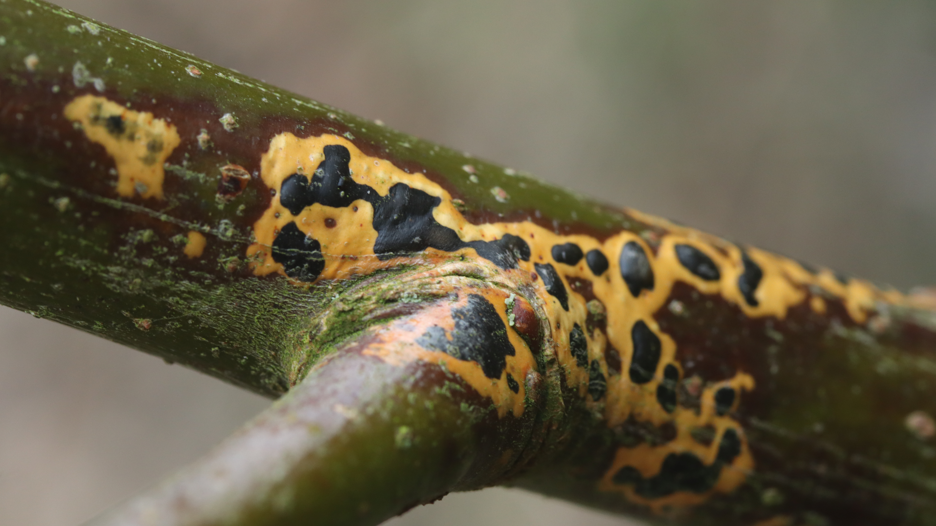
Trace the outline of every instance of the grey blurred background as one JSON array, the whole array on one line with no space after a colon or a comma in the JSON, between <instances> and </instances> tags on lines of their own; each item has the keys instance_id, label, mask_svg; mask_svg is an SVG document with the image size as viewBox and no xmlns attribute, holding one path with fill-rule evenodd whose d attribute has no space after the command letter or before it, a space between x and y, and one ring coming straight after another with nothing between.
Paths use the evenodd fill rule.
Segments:
<instances>
[{"instance_id":1,"label":"grey blurred background","mask_svg":"<svg viewBox=\"0 0 936 526\"><path fill-rule=\"evenodd\" d=\"M783 253L903 288L936 280L936 2L926 1L814 0L754 1L477 0L459 3L436 0L357 1L293 0L62 0L65 7L402 130L517 168L608 202L637 208ZM0 525L74 525L192 460L267 405L267 401L193 372L56 325L0 307ZM559 524L620 525L626 521L517 491L489 490L452 497L394 520L393 525Z\"/></svg>"}]
</instances>

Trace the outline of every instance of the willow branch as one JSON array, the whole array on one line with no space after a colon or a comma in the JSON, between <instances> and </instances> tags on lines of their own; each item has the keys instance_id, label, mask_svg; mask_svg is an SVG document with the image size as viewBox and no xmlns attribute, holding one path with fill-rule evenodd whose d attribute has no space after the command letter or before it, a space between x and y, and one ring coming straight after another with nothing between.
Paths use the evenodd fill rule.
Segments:
<instances>
[{"instance_id":1,"label":"willow branch","mask_svg":"<svg viewBox=\"0 0 936 526\"><path fill-rule=\"evenodd\" d=\"M38 1L6 0L0 8L0 303L129 345L274 398L289 394L202 460L100 520L100 524L275 524L316 520L324 524L371 524L450 492L507 483L649 520L698 525L933 524L936 516L936 311L928 294L909 295L629 210L612 209L520 174L411 137Z\"/></svg>"},{"instance_id":2,"label":"willow branch","mask_svg":"<svg viewBox=\"0 0 936 526\"><path fill-rule=\"evenodd\" d=\"M528 438L532 422L517 422L512 433L491 423L482 403L460 382L440 368L417 362L400 368L373 353L377 341L394 341L398 360L408 352L407 332L399 327L411 322L404 319L349 343L316 368L288 394L205 457L157 487L94 521L92 525L216 525L241 526L293 524L377 524L418 504L431 502L454 490L483 487L511 472L522 449L507 454L508 446ZM409 316L433 316L451 308L444 299Z\"/></svg>"}]
</instances>

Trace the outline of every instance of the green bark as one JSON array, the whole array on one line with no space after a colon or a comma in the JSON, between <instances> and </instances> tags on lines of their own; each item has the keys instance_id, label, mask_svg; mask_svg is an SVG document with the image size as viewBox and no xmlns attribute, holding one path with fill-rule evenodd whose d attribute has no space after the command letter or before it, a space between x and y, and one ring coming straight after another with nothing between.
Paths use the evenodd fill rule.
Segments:
<instances>
[{"instance_id":1,"label":"green bark","mask_svg":"<svg viewBox=\"0 0 936 526\"><path fill-rule=\"evenodd\" d=\"M469 401L464 395L439 396L426 380L432 371L397 368L353 351L341 352L324 367L313 372L292 391L205 457L154 489L90 523L98 526L132 524L179 526L235 525L239 526L321 524L349 525L377 524L416 505L431 502L455 489L472 489L488 480L472 480L471 472L486 471L489 458L478 454L485 440L497 439L479 432L471 412L462 407Z\"/></svg>"},{"instance_id":2,"label":"green bark","mask_svg":"<svg viewBox=\"0 0 936 526\"><path fill-rule=\"evenodd\" d=\"M200 462L100 520L100 524L244 525L302 523L373 524L451 491L512 484L618 512L680 524L899 524L928 525L936 520L936 454L923 428L907 428L909 414L935 414L936 315L922 307L876 301L864 322L853 318L844 299L817 287L805 287L826 306L793 305L785 317L747 316L737 304L677 282L652 319L680 352L679 404L698 409L703 403L687 382L713 385L741 370L758 383L730 415L742 427L756 465L736 492L713 495L682 513L668 514L599 488L618 450L672 442L673 422L657 426L630 419L613 427L569 379L576 370L562 360L560 348L572 339L546 312L556 295L543 294L537 273L515 280L461 255L436 267L418 258L374 272L308 284L278 275L256 276L248 249L256 240L255 226L278 192L259 178L261 158L277 134L342 136L362 151L445 188L468 223L521 222L601 241L621 232L633 233L655 252L677 227L599 205L575 195L358 118L38 1L6 0L0 12L0 302L160 356L271 397L287 396ZM524 379L523 416L499 415L497 405L444 366L421 361L396 366L367 354L380 334L399 334L402 347L426 349L415 337L406 340L405 325L456 309L456 298L493 289L526 306L529 319L509 321L535 357L534 373ZM165 173L162 183L136 181L123 190L119 158L89 134L94 127L120 139L153 132L134 117L111 120L103 109L77 118L66 110L79 96L104 97L130 115L152 113L178 130L179 146L168 149L169 132L144 144L143 169ZM707 482L677 477L651 483L623 470L619 479L648 495L665 496ZM610 351L585 391L628 374L628 362L612 368ZM581 321L589 332L608 332L601 307ZM597 280L572 291L587 300L602 283ZM714 430L699 427L697 442L714 441ZM622 279L614 260L607 280ZM696 470L697 480L713 476Z\"/></svg>"},{"instance_id":3,"label":"green bark","mask_svg":"<svg viewBox=\"0 0 936 526\"><path fill-rule=\"evenodd\" d=\"M269 201L266 188L255 181L230 201L217 197L221 168L232 163L255 173L270 136L281 131L331 133L355 139L365 150L378 151L399 166L411 166L445 175L447 184L464 196L466 217L527 216L538 210L559 221L580 223L596 231L635 225L627 218L528 177L506 177L501 168L389 129L141 38L43 2L11 1L1 5L4 116L1 152L4 178L0 183L5 248L0 261L3 303L166 358L268 395L281 395L296 378L295 364L304 359L304 323L322 309L322 298L333 297L345 284L335 282L327 292L308 294L280 280L252 280L244 258L254 221ZM113 192L112 160L62 116L63 109L77 94L107 95L136 111L158 111L182 130L183 143L166 162L166 202L118 198ZM210 239L206 256L190 263L181 253L186 232L201 231ZM510 204L498 201L489 189L496 184L511 196ZM204 151L196 143L201 128L208 131L212 146ZM219 119L232 114L238 126L227 132ZM155 320L148 331L133 321ZM30 71L25 61L34 55L38 60ZM477 170L473 176L461 168L468 163ZM472 177L484 178L486 185L473 184Z\"/></svg>"}]
</instances>

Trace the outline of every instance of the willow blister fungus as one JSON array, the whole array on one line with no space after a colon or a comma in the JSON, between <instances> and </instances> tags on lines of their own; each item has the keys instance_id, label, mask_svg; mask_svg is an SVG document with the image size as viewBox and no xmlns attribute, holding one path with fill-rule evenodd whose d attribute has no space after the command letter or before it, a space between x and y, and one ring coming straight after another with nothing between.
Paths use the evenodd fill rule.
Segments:
<instances>
[{"instance_id":1,"label":"willow blister fungus","mask_svg":"<svg viewBox=\"0 0 936 526\"><path fill-rule=\"evenodd\" d=\"M0 138L0 302L154 353L281 400L203 459L166 482L99 519L98 524L373 524L450 492L506 483L649 519L699 525L936 524L936 461L925 443L931 436L936 363L936 318L926 297L903 294L637 212L598 205L522 175L401 134L40 2L10 0L3 3Z\"/></svg>"}]
</instances>

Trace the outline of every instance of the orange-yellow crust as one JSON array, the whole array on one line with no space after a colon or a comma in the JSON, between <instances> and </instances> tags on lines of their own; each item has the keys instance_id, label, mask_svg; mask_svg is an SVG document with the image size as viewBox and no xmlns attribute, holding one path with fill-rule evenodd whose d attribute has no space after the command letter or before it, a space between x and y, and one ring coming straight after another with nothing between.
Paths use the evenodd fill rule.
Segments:
<instances>
[{"instance_id":1,"label":"orange-yellow crust","mask_svg":"<svg viewBox=\"0 0 936 526\"><path fill-rule=\"evenodd\" d=\"M457 359L444 352L427 349L413 343L431 327L439 327L451 334L454 330L453 310L465 306L467 295L465 290L452 290L458 300L446 303L443 308L428 308L419 315L381 328L377 334L376 340L370 343L364 354L376 356L392 364L402 365L418 360L440 365L463 380L479 394L492 400L501 418L509 413L516 417L523 416L526 391L524 380L531 371L535 371L536 365L532 353L516 331L509 328L509 307L513 301L522 301L499 289L472 289L470 293L480 295L493 305L507 330L507 335L515 354L506 358L506 367L498 378L489 378L483 373L482 368L477 362ZM518 380L518 392L513 392L508 383L507 374Z\"/></svg>"},{"instance_id":2,"label":"orange-yellow crust","mask_svg":"<svg viewBox=\"0 0 936 526\"><path fill-rule=\"evenodd\" d=\"M825 300L818 296L812 296L810 299L810 307L816 314L823 315L825 314L827 309Z\"/></svg>"},{"instance_id":3,"label":"orange-yellow crust","mask_svg":"<svg viewBox=\"0 0 936 526\"><path fill-rule=\"evenodd\" d=\"M662 513L668 509L672 511L703 502L716 493L731 493L743 483L748 473L754 469L754 461L746 442L742 440L741 452L730 464L724 467L712 489L703 493L681 491L656 499L647 499L637 494L631 486L615 484L612 477L624 466L635 467L646 479L656 475L666 457L672 453L691 452L708 466L714 462L720 445L720 439L726 430L732 429L743 438L743 431L738 423L728 416L718 416L715 410L714 393L722 387L732 387L737 392L752 390L754 386L754 380L747 374L740 373L732 379L716 383L705 389L701 397L701 407L699 411L683 407L677 407L671 416L677 435L672 441L656 446L644 443L632 448L624 447L618 448L614 460L599 485L600 490L620 492L631 501L651 506L655 512ZM699 443L692 435L693 430L708 427L715 428L715 439L708 445ZM659 426L662 420L657 413L645 419L640 411L633 411L639 422L649 420Z\"/></svg>"},{"instance_id":4,"label":"orange-yellow crust","mask_svg":"<svg viewBox=\"0 0 936 526\"><path fill-rule=\"evenodd\" d=\"M136 112L103 97L91 95L84 95L74 98L64 109L65 118L80 124L89 141L102 145L114 160L118 178L116 190L120 196L131 197L137 192L144 198L162 198L164 173L163 165L171 153L180 143L180 138L174 126L148 112Z\"/></svg>"},{"instance_id":5,"label":"orange-yellow crust","mask_svg":"<svg viewBox=\"0 0 936 526\"><path fill-rule=\"evenodd\" d=\"M195 231L189 231L187 235L187 242L184 249L185 255L189 258L197 258L201 256L206 245L206 239L204 235Z\"/></svg>"},{"instance_id":6,"label":"orange-yellow crust","mask_svg":"<svg viewBox=\"0 0 936 526\"><path fill-rule=\"evenodd\" d=\"M703 295L723 298L750 318L785 318L790 308L806 303L816 314L826 313L828 299L840 299L854 323L864 323L877 302L902 303L905 297L893 291L883 292L860 280L839 281L829 269L814 273L793 260L754 248L742 248L719 238L631 210L627 214L657 229L644 236L625 230L602 241L587 235L561 235L528 221L472 224L460 213L449 193L420 173L408 173L386 160L365 155L349 139L333 135L299 138L288 132L273 138L261 161L261 176L265 184L276 192L270 207L254 225L256 242L248 248L257 275L286 274L284 266L274 260L272 249L280 231L294 223L300 232L319 243L323 267L314 280L342 279L408 263L441 263L464 258L493 275L510 290L534 290L539 311L545 315L547 352L553 352L565 384L612 428L629 421L676 427L676 438L663 444L619 449L598 486L601 490L620 493L628 500L649 506L656 511L700 504L716 493L732 493L756 467L741 426L729 411L716 411L715 392L728 386L734 390L733 410L745 393L757 387L749 372L737 370L731 378L701 378L700 408L664 408L658 400L658 389L665 381L663 371L670 364L683 376L674 339L661 331L655 316L669 302L676 283L687 284ZM440 200L430 213L435 222L454 231L462 242L501 240L508 234L522 239L529 247L529 258L520 258L514 268L499 268L468 245L449 252L432 248L397 258L374 253L378 235L374 225L375 207L363 198L341 208L313 203L294 215L279 201L284 180L297 173L311 178L325 157L325 146L343 146L350 153L349 172L354 182L386 197L394 185L403 184ZM381 328L377 342L367 352L396 365L418 360L443 365L497 405L499 415L522 415L525 390L522 380L535 365L530 350L513 330L508 330L515 352L500 378L486 378L477 362L457 359L443 352L407 345L432 325L451 330L453 322L445 309ZM623 466L636 469L644 478L659 473L668 455L689 452L708 466L717 458L720 438L730 431L740 442L737 453L721 470L711 488L701 492L678 491L651 500L638 495L631 484L615 484L614 477ZM659 357L648 381L637 384L627 371L635 356L633 329L641 321L659 341ZM622 276L617 257L631 241L642 249L653 275L653 286L639 289L636 298ZM585 258L556 260L553 247L573 243L583 255L598 249L606 258L607 269L597 275ZM600 302L606 329L579 330L584 337L584 348L575 353L571 340L574 326L587 327L590 300ZM676 246L686 246L710 261L717 271L717 278L705 278L680 261ZM483 293L509 326L508 293L492 288ZM566 298L551 294L538 271L550 264ZM623 374L612 374L606 352L610 345L618 352ZM706 445L691 435L698 428L714 429L716 440ZM508 372L522 384L514 394L505 380ZM754 284L747 297L738 284L745 280ZM458 292L457 304L465 301L464 292ZM757 269L756 279L750 277L749 267ZM579 285L589 283L590 296Z\"/></svg>"},{"instance_id":7,"label":"orange-yellow crust","mask_svg":"<svg viewBox=\"0 0 936 526\"><path fill-rule=\"evenodd\" d=\"M771 305L765 308L750 309L733 293L726 290L725 297L735 296L734 302L741 306L749 316L774 315L782 319L787 309L802 302L808 295L799 293L814 288L843 302L851 318L857 323L864 323L876 302L895 304L908 303L907 296L893 290L881 291L865 280L851 279L843 284L831 269L823 269L814 274L795 261L785 257L751 247L746 247L747 254L758 263L765 272L774 277L772 286L758 288L758 297L762 302L769 301ZM711 246L713 250L705 251L709 255L723 251L736 254L741 253L739 248L721 238L673 223L667 220L628 208L627 213L639 221L668 230L669 236L680 235L696 239L703 245ZM733 277L740 275L740 262L735 258ZM731 283L725 283L731 288Z\"/></svg>"}]
</instances>

